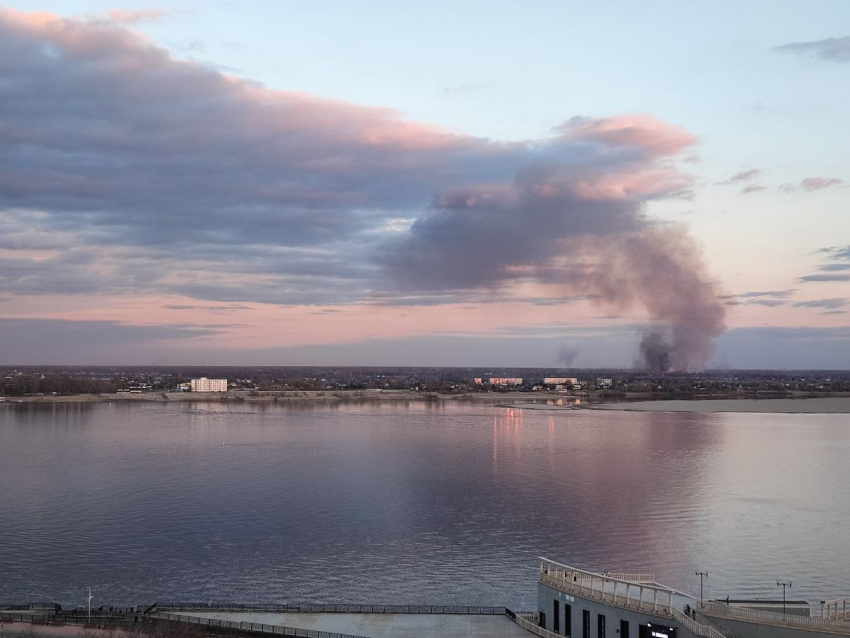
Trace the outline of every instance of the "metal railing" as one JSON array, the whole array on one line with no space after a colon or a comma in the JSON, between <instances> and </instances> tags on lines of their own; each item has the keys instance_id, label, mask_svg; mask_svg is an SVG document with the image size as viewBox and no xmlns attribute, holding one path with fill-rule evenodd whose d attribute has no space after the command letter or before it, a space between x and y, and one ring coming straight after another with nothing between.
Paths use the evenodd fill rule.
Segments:
<instances>
[{"instance_id":1,"label":"metal railing","mask_svg":"<svg viewBox=\"0 0 850 638\"><path fill-rule=\"evenodd\" d=\"M709 619L708 617L698 613L699 617L707 622L714 630L713 636L723 636L726 638L742 638L741 636L723 624L716 618Z\"/></svg>"},{"instance_id":2,"label":"metal railing","mask_svg":"<svg viewBox=\"0 0 850 638\"><path fill-rule=\"evenodd\" d=\"M428 606L406 605L366 605L344 604L275 604L271 605L196 603L163 603L159 602L150 608L151 612L190 611L260 612L327 613L410 614L502 615L506 613L506 607L470 606Z\"/></svg>"},{"instance_id":3,"label":"metal railing","mask_svg":"<svg viewBox=\"0 0 850 638\"><path fill-rule=\"evenodd\" d=\"M699 610L706 616L717 616L725 619L786 626L796 628L810 628L841 635L850 635L850 622L843 620L793 615L764 611L712 602L699 603Z\"/></svg>"},{"instance_id":4,"label":"metal railing","mask_svg":"<svg viewBox=\"0 0 850 638\"><path fill-rule=\"evenodd\" d=\"M15 611L9 611L8 610L0 612L0 622L10 623L13 622L34 622L43 624L52 621L54 617L53 614L36 614L26 613L26 614Z\"/></svg>"},{"instance_id":5,"label":"metal railing","mask_svg":"<svg viewBox=\"0 0 850 638\"><path fill-rule=\"evenodd\" d=\"M61 626L66 625L99 627L128 627L134 624L135 619L126 617L105 617L93 616L89 618L82 616L70 616L51 614L38 614L3 611L0 615L0 623L6 623L11 624L17 622L28 623L32 625L42 625Z\"/></svg>"},{"instance_id":6,"label":"metal railing","mask_svg":"<svg viewBox=\"0 0 850 638\"><path fill-rule=\"evenodd\" d=\"M619 579L611 575L596 574L562 565L542 558L539 578L541 583L567 593L624 608L664 617L672 617L672 599L675 592L669 588ZM652 600L644 600L645 593L652 594ZM625 589L625 595L618 592L620 588ZM633 596L632 592L636 589L637 596ZM659 594L663 596L662 600L658 600Z\"/></svg>"},{"instance_id":7,"label":"metal railing","mask_svg":"<svg viewBox=\"0 0 850 638\"><path fill-rule=\"evenodd\" d=\"M634 583L648 584L655 583L656 574L635 574L615 572L608 572L604 573L611 578L623 581L628 581Z\"/></svg>"},{"instance_id":8,"label":"metal railing","mask_svg":"<svg viewBox=\"0 0 850 638\"><path fill-rule=\"evenodd\" d=\"M31 603L19 604L14 604L6 603L0 604L0 610L6 611L47 610L58 611L62 607L56 603L42 602L29 602Z\"/></svg>"},{"instance_id":9,"label":"metal railing","mask_svg":"<svg viewBox=\"0 0 850 638\"><path fill-rule=\"evenodd\" d=\"M258 623L230 621L171 614L161 614L161 618L174 621L214 628L221 628L282 636L309 638L365 638L360 636L315 630L304 629Z\"/></svg>"},{"instance_id":10,"label":"metal railing","mask_svg":"<svg viewBox=\"0 0 850 638\"><path fill-rule=\"evenodd\" d=\"M701 624L692 618L674 608L673 607L671 617L694 634L703 638L712 638L710 626Z\"/></svg>"},{"instance_id":11,"label":"metal railing","mask_svg":"<svg viewBox=\"0 0 850 638\"><path fill-rule=\"evenodd\" d=\"M534 634L543 638L562 638L557 634L537 625L536 623L529 620L522 615L515 614L511 619L519 626Z\"/></svg>"},{"instance_id":12,"label":"metal railing","mask_svg":"<svg viewBox=\"0 0 850 638\"><path fill-rule=\"evenodd\" d=\"M846 621L850 620L850 599L846 598L841 598L824 602L822 609L822 617L831 620Z\"/></svg>"},{"instance_id":13,"label":"metal railing","mask_svg":"<svg viewBox=\"0 0 850 638\"><path fill-rule=\"evenodd\" d=\"M710 625L702 624L696 620L674 608L672 610L672 618L697 636L704 638L733 638L732 633L721 632Z\"/></svg>"}]
</instances>

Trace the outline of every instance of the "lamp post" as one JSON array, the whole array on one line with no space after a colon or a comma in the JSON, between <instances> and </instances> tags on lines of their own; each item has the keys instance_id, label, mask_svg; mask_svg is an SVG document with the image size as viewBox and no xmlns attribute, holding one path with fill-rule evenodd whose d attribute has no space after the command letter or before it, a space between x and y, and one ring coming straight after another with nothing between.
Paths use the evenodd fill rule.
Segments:
<instances>
[{"instance_id":1,"label":"lamp post","mask_svg":"<svg viewBox=\"0 0 850 638\"><path fill-rule=\"evenodd\" d=\"M791 587L792 585L791 581L785 582L781 581L777 581L777 586L781 586L783 589L783 614L787 613L786 612L786 589Z\"/></svg>"},{"instance_id":2,"label":"lamp post","mask_svg":"<svg viewBox=\"0 0 850 638\"><path fill-rule=\"evenodd\" d=\"M91 587L88 587L88 621L90 624L91 620L91 602L93 597L91 593Z\"/></svg>"},{"instance_id":3,"label":"lamp post","mask_svg":"<svg viewBox=\"0 0 850 638\"><path fill-rule=\"evenodd\" d=\"M695 575L699 576L700 580L700 605L704 604L703 603L703 579L710 574L706 571L695 571Z\"/></svg>"}]
</instances>

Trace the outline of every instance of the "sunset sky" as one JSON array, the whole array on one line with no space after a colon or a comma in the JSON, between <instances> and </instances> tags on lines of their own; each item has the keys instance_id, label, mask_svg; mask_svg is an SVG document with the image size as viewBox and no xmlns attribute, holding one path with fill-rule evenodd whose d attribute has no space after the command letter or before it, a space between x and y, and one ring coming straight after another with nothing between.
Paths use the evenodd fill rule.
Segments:
<instances>
[{"instance_id":1,"label":"sunset sky","mask_svg":"<svg viewBox=\"0 0 850 638\"><path fill-rule=\"evenodd\" d=\"M0 364L127 364L556 366L561 348L575 353L574 367L632 366L641 336L657 325L690 348L680 367L849 368L850 356L850 2L447 2L283 0L119 2L46 0L5 2L0 9Z\"/></svg>"}]
</instances>

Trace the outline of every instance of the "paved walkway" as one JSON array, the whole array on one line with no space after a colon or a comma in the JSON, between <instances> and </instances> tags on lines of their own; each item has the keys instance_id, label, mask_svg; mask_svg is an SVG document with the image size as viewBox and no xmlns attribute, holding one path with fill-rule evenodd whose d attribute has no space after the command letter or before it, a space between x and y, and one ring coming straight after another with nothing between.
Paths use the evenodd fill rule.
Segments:
<instances>
[{"instance_id":1,"label":"paved walkway","mask_svg":"<svg viewBox=\"0 0 850 638\"><path fill-rule=\"evenodd\" d=\"M2 638L10 638L17 637L26 638L34 636L53 638L125 638L131 634L114 628L108 630L67 625L63 626L47 625L31 625L27 623L17 622L12 624L2 623Z\"/></svg>"},{"instance_id":2,"label":"paved walkway","mask_svg":"<svg viewBox=\"0 0 850 638\"><path fill-rule=\"evenodd\" d=\"M250 622L339 633L374 638L528 638L533 634L518 626L504 615L418 614L367 614L327 613L203 612L178 612L182 615L225 620L236 622Z\"/></svg>"}]
</instances>

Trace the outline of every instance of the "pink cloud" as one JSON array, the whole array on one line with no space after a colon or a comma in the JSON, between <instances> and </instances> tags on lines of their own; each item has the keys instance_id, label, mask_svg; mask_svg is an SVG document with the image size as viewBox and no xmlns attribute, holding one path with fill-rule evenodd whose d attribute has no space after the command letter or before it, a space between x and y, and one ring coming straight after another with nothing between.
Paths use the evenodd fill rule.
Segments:
<instances>
[{"instance_id":1,"label":"pink cloud","mask_svg":"<svg viewBox=\"0 0 850 638\"><path fill-rule=\"evenodd\" d=\"M590 199L615 199L640 200L690 196L690 188L693 182L691 177L670 167L655 167L651 170L605 174L575 181L572 188L573 192L580 197Z\"/></svg>"},{"instance_id":2,"label":"pink cloud","mask_svg":"<svg viewBox=\"0 0 850 638\"><path fill-rule=\"evenodd\" d=\"M744 195L749 194L766 190L766 187L761 184L755 183L753 184L749 184L744 187L739 193Z\"/></svg>"},{"instance_id":3,"label":"pink cloud","mask_svg":"<svg viewBox=\"0 0 850 638\"><path fill-rule=\"evenodd\" d=\"M610 146L639 148L654 156L671 156L697 143L697 138L685 129L662 121L650 115L636 114L599 118L573 118L560 129L568 139L596 141Z\"/></svg>"},{"instance_id":4,"label":"pink cloud","mask_svg":"<svg viewBox=\"0 0 850 638\"><path fill-rule=\"evenodd\" d=\"M820 190L831 186L843 184L843 180L836 178L810 177L801 180L801 187L808 191Z\"/></svg>"},{"instance_id":5,"label":"pink cloud","mask_svg":"<svg viewBox=\"0 0 850 638\"><path fill-rule=\"evenodd\" d=\"M156 10L134 10L112 9L107 12L107 17L109 21L117 24L132 25L144 22L157 21L161 19L166 15L166 11Z\"/></svg>"}]
</instances>

